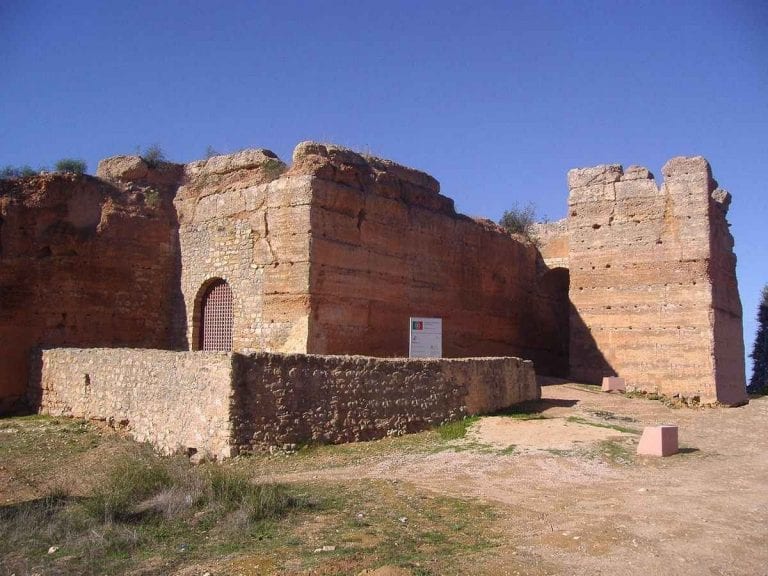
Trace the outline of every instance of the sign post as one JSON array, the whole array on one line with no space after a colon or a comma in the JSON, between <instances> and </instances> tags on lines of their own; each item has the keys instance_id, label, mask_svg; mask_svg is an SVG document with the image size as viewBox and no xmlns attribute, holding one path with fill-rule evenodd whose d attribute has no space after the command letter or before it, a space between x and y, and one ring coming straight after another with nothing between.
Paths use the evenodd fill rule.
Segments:
<instances>
[{"instance_id":1,"label":"sign post","mask_svg":"<svg viewBox=\"0 0 768 576\"><path fill-rule=\"evenodd\" d=\"M411 317L409 331L409 358L442 358L442 318L437 318Z\"/></svg>"}]
</instances>

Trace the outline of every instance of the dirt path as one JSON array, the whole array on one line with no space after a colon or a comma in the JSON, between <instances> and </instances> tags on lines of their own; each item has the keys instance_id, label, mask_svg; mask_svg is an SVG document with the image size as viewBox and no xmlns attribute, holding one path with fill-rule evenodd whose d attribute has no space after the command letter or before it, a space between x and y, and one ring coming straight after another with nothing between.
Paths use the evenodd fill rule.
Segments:
<instances>
[{"instance_id":1,"label":"dirt path","mask_svg":"<svg viewBox=\"0 0 768 576\"><path fill-rule=\"evenodd\" d=\"M753 400L748 406L728 409L674 409L654 401L601 393L568 383L544 387L540 414L545 419L525 420L503 417L481 419L454 451L376 456L354 465L271 476L279 481L372 478L409 482L434 493L481 499L495 504L501 513L498 528L506 543L474 568L478 574L655 574L768 575L768 397ZM665 459L634 457L634 451L643 426L665 423L678 424L682 453Z\"/></svg>"}]
</instances>

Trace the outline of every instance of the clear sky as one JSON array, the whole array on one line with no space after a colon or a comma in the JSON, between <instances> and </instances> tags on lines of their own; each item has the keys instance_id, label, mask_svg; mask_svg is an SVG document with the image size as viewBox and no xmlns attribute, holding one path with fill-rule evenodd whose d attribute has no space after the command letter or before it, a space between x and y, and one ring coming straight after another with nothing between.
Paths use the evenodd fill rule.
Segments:
<instances>
[{"instance_id":1,"label":"clear sky","mask_svg":"<svg viewBox=\"0 0 768 576\"><path fill-rule=\"evenodd\" d=\"M703 155L711 162L716 180L734 195L730 216L739 261L738 274L745 315L745 345L752 348L759 291L768 279L768 1L633 2L617 0L603 2L397 1L161 1L1 0L0 11L0 165L52 166L61 157L85 158L92 173L101 158L160 144L170 160L184 162L202 158L208 145L223 153L249 147L269 148L289 163L293 146L304 139L334 142L431 172L463 213L497 219L506 207L534 201L541 216L557 219L566 215L567 169L606 163L641 164L659 176L662 164L675 155Z\"/></svg>"}]
</instances>

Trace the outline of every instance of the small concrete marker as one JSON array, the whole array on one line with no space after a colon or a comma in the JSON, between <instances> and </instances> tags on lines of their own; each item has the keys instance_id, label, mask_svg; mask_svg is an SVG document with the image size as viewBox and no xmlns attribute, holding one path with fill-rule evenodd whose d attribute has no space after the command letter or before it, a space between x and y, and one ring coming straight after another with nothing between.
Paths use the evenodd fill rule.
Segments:
<instances>
[{"instance_id":1,"label":"small concrete marker","mask_svg":"<svg viewBox=\"0 0 768 576\"><path fill-rule=\"evenodd\" d=\"M601 390L604 392L625 392L626 388L624 379L620 377L604 377L602 381L602 385Z\"/></svg>"},{"instance_id":2,"label":"small concrete marker","mask_svg":"<svg viewBox=\"0 0 768 576\"><path fill-rule=\"evenodd\" d=\"M662 425L658 426L650 426L644 428L637 450L637 455L660 456L669 456L678 453L678 427L675 425Z\"/></svg>"}]
</instances>

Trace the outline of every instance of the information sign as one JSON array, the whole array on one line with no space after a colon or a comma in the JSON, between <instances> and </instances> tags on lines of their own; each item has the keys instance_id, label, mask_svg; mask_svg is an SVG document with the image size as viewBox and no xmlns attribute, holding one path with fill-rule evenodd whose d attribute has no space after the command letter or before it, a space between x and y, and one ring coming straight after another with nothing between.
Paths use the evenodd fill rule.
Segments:
<instances>
[{"instance_id":1,"label":"information sign","mask_svg":"<svg viewBox=\"0 0 768 576\"><path fill-rule=\"evenodd\" d=\"M437 318L411 317L409 331L409 358L442 358L442 318Z\"/></svg>"}]
</instances>

